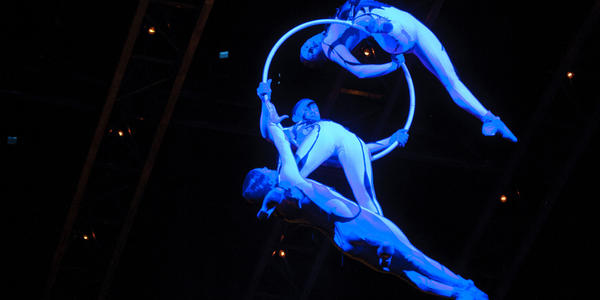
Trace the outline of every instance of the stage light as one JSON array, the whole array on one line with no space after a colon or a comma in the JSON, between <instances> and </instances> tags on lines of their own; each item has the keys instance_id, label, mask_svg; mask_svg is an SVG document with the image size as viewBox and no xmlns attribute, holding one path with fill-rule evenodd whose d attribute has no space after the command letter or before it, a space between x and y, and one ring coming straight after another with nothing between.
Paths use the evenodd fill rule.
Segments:
<instances>
[{"instance_id":1,"label":"stage light","mask_svg":"<svg viewBox=\"0 0 600 300\"><path fill-rule=\"evenodd\" d=\"M124 134L122 130L119 130L118 133L118 135L122 137L123 135L124 137Z\"/></svg>"},{"instance_id":2,"label":"stage light","mask_svg":"<svg viewBox=\"0 0 600 300\"><path fill-rule=\"evenodd\" d=\"M90 238L88 236L84 234L82 237L84 240L88 240Z\"/></svg>"},{"instance_id":3,"label":"stage light","mask_svg":"<svg viewBox=\"0 0 600 300\"><path fill-rule=\"evenodd\" d=\"M367 92L361 90L351 89L341 88L340 91L341 93L358 96L376 99L382 99L384 96L385 95Z\"/></svg>"},{"instance_id":4,"label":"stage light","mask_svg":"<svg viewBox=\"0 0 600 300\"><path fill-rule=\"evenodd\" d=\"M366 56L370 56L371 52L370 53L369 49L365 49L363 52L364 55Z\"/></svg>"},{"instance_id":5,"label":"stage light","mask_svg":"<svg viewBox=\"0 0 600 300\"><path fill-rule=\"evenodd\" d=\"M278 253L281 258L285 258L286 254L287 253L283 250L279 250L279 253Z\"/></svg>"},{"instance_id":6,"label":"stage light","mask_svg":"<svg viewBox=\"0 0 600 300\"><path fill-rule=\"evenodd\" d=\"M155 26L154 28L153 26L148 28L148 33L151 35L155 34L156 32Z\"/></svg>"},{"instance_id":7,"label":"stage light","mask_svg":"<svg viewBox=\"0 0 600 300\"><path fill-rule=\"evenodd\" d=\"M574 77L574 73L570 72L567 72L566 76L568 77L566 78L572 79Z\"/></svg>"},{"instance_id":8,"label":"stage light","mask_svg":"<svg viewBox=\"0 0 600 300\"><path fill-rule=\"evenodd\" d=\"M507 201L507 196L505 195L501 195L500 198L500 200L502 203L506 203Z\"/></svg>"}]
</instances>

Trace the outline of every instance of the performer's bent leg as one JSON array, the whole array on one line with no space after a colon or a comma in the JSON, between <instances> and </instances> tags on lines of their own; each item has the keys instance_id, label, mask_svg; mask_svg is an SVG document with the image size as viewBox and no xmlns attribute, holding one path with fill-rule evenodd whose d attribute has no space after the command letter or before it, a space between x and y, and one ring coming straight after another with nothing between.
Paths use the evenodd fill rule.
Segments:
<instances>
[{"instance_id":1,"label":"performer's bent leg","mask_svg":"<svg viewBox=\"0 0 600 300\"><path fill-rule=\"evenodd\" d=\"M466 86L462 82L458 77L451 62L449 57L441 43L433 33L425 27L419 29L419 37L418 42L413 51L413 52L427 68L431 72L440 80L445 87L456 104L470 113L479 118L487 113L487 111Z\"/></svg>"},{"instance_id":2,"label":"performer's bent leg","mask_svg":"<svg viewBox=\"0 0 600 300\"><path fill-rule=\"evenodd\" d=\"M298 148L295 155L300 173L303 177L307 177L318 167L334 154L335 150L335 146L332 140L321 135L320 130L315 129L307 136L302 144Z\"/></svg>"},{"instance_id":3,"label":"performer's bent leg","mask_svg":"<svg viewBox=\"0 0 600 300\"><path fill-rule=\"evenodd\" d=\"M338 158L344 170L345 174L356 200L361 206L366 208L379 215L383 216L381 207L377 200L373 183L373 179L371 161L367 147L360 139L356 138L346 142L343 146L338 149Z\"/></svg>"}]
</instances>

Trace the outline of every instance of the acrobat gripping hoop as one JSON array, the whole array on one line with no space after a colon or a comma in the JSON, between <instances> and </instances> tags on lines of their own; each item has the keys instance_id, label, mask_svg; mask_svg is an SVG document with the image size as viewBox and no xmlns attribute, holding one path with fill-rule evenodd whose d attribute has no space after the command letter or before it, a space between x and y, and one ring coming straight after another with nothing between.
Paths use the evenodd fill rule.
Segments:
<instances>
[{"instance_id":1,"label":"acrobat gripping hoop","mask_svg":"<svg viewBox=\"0 0 600 300\"><path fill-rule=\"evenodd\" d=\"M335 19L319 19L300 24L289 31L278 40L269 53L263 70L262 79L263 83L267 83L269 70L272 61L275 54L281 45L291 36L297 32L306 28L318 25L331 24L335 23L353 27L369 34L371 34L362 27L355 24L350 21ZM401 65L403 70L409 91L410 100L408 117L403 128L408 131L411 125L413 119L415 106L415 102L414 87L410 73L404 61ZM394 142L384 150L372 156L372 160L376 160L386 155L394 149L398 144L398 142Z\"/></svg>"}]
</instances>

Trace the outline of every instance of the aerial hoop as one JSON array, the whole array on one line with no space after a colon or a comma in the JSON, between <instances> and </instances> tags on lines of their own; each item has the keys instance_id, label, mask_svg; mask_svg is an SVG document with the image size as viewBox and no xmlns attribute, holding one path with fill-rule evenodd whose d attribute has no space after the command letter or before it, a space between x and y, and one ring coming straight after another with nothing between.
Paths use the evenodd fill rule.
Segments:
<instances>
[{"instance_id":1,"label":"aerial hoop","mask_svg":"<svg viewBox=\"0 0 600 300\"><path fill-rule=\"evenodd\" d=\"M279 48L290 36L303 29L313 26L327 24L333 24L335 23L349 26L365 32L370 35L370 33L364 28L355 24L350 21L335 19L320 19L307 22L299 25L295 27L282 36L273 47L269 53L263 70L262 79L263 83L267 83L269 70L272 61L275 54ZM411 125L413 119L415 103L414 88L411 76L405 63L403 62L401 66L403 70L409 91L410 98L409 113L407 119L403 128L408 131ZM372 156L372 161L376 160L386 155L394 149L399 143L395 142L382 151Z\"/></svg>"},{"instance_id":2,"label":"aerial hoop","mask_svg":"<svg viewBox=\"0 0 600 300\"><path fill-rule=\"evenodd\" d=\"M409 91L409 96L410 100L409 107L409 112L405 124L403 128L407 131L409 130L413 120L415 107L415 97L413 81L409 71L404 61L401 65L403 70ZM386 155L394 149L398 145L397 141L390 145L384 150L372 156L372 161L376 160Z\"/></svg>"}]
</instances>

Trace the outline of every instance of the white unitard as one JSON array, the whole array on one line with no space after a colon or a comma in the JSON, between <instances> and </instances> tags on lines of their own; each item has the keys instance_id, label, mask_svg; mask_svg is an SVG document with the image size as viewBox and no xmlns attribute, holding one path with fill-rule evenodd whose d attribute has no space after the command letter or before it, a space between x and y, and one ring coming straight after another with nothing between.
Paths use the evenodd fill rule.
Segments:
<instances>
[{"instance_id":1,"label":"white unitard","mask_svg":"<svg viewBox=\"0 0 600 300\"><path fill-rule=\"evenodd\" d=\"M295 156L301 176L305 178L328 159L333 156L337 157L340 163L357 202L363 207L379 215L383 215L374 191L370 152L365 143L357 136L339 124L332 121L322 120L312 123L300 123L288 129L288 135L298 146Z\"/></svg>"},{"instance_id":2,"label":"white unitard","mask_svg":"<svg viewBox=\"0 0 600 300\"><path fill-rule=\"evenodd\" d=\"M410 53L415 54L427 69L439 79L446 89L451 97L458 106L480 119L488 112L484 107L459 78L443 45L431 30L409 13L390 6L382 4L374 7L366 6L359 10L353 20L357 24L365 24L370 22L386 22L392 26L392 31L384 33L373 32L371 35L383 50L394 56L400 54ZM368 37L365 33L343 25L335 24L328 27L327 34L322 43L323 50L327 57L350 71L358 77L373 77L383 75L394 70L389 68L382 68L387 65L362 65L350 52L359 42ZM336 17L341 18L340 14Z\"/></svg>"},{"instance_id":3,"label":"white unitard","mask_svg":"<svg viewBox=\"0 0 600 300\"><path fill-rule=\"evenodd\" d=\"M301 174L291 151L289 136L285 136L281 125L271 122L268 126L272 140L280 155L279 186L287 189L298 188L304 196L300 198L278 199L277 204L278 212L287 220L295 222L306 223L321 228L326 235L330 237L343 252L377 270L407 278L421 290L443 296L459 299L488 300L487 295L474 286L472 281L463 278L424 254L412 245L406 236L394 223L380 215L365 209L357 209L355 204L330 188L317 182L309 180ZM319 121L322 133L333 129L330 133L338 133L338 138L325 133L322 144L317 138L311 150L317 150L321 146L339 150L342 145L335 146L335 141L343 143L355 136L338 124L328 121ZM273 197L264 196L261 212L269 206L265 201L275 201ZM315 137L317 129L313 129L306 137L305 143ZM325 141L325 137L331 137L331 142Z\"/></svg>"}]
</instances>

